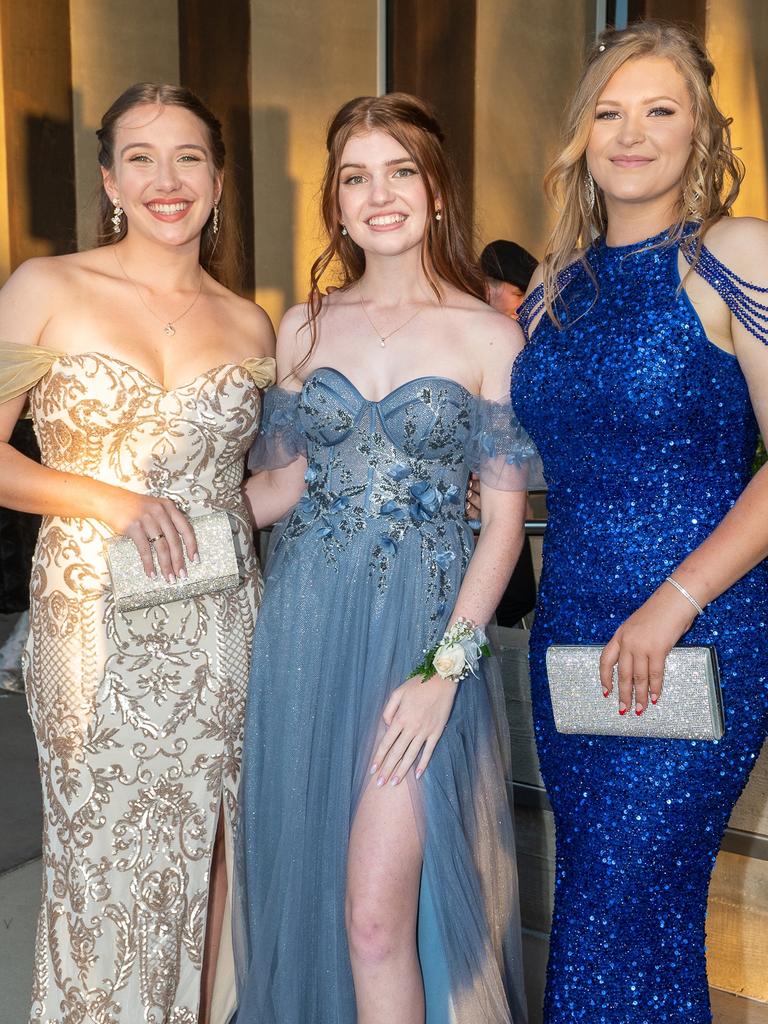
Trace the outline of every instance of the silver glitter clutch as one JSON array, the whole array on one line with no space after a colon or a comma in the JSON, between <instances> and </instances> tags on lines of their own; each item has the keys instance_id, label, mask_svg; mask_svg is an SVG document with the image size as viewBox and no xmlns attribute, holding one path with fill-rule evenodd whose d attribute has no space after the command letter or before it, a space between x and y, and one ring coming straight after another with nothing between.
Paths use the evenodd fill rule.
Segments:
<instances>
[{"instance_id":1,"label":"silver glitter clutch","mask_svg":"<svg viewBox=\"0 0 768 1024\"><path fill-rule=\"evenodd\" d=\"M105 541L105 549L117 611L124 612L165 604L206 594L213 594L238 586L244 577L243 562L236 546L236 537L229 513L218 511L190 519L197 541L199 560L196 564L185 558L186 580L170 583L158 573L155 581L148 577L142 564L137 547L130 537L117 536ZM157 558L153 549L153 559L157 570Z\"/></svg>"},{"instance_id":2,"label":"silver glitter clutch","mask_svg":"<svg viewBox=\"0 0 768 1024\"><path fill-rule=\"evenodd\" d=\"M615 688L613 698L604 699L599 674L599 659L603 647L586 645L551 645L546 652L547 674L556 727L561 733L698 740L718 740L724 735L724 716L717 655L714 646L674 647L666 659L662 694L656 706L650 704L642 715L637 717L632 706L624 717L618 714Z\"/></svg>"}]
</instances>

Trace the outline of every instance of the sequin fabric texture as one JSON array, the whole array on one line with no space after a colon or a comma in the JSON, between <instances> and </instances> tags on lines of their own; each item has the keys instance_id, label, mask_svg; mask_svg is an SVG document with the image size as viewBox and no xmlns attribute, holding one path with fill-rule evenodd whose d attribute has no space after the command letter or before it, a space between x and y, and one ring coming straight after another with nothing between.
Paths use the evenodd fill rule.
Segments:
<instances>
[{"instance_id":1,"label":"sequin fabric texture","mask_svg":"<svg viewBox=\"0 0 768 1024\"><path fill-rule=\"evenodd\" d=\"M353 1024L356 1010L345 923L347 844L362 788L373 783L368 773L385 703L445 630L472 548L462 508L469 468L478 468L484 480L513 489L532 448L522 432L510 429L510 407L479 400L454 381L431 377L407 382L379 401L370 401L339 371L323 367L309 375L300 394L273 389L267 394L263 430L254 452L255 468L285 464L300 455L307 459L306 492L279 527L267 568L264 599L255 633L245 730L240 827L237 841L239 1024ZM419 953L425 984L428 1020L437 1024L521 1024L525 1020L513 833L505 791L509 752L500 678L486 662L477 677L460 685L452 714L422 780L407 779L423 844L424 863L419 920Z\"/></svg>"},{"instance_id":2,"label":"sequin fabric texture","mask_svg":"<svg viewBox=\"0 0 768 1024\"><path fill-rule=\"evenodd\" d=\"M513 406L541 452L550 492L539 608L531 641L531 675L536 736L543 775L555 815L557 835L555 898L545 1009L546 1024L659 1024L673 1021L700 1024L711 1021L705 966L705 915L709 878L728 817L765 738L768 725L768 574L761 564L709 606L681 642L715 645L720 660L727 732L720 742L559 735L554 727L544 662L548 644L604 644L618 627L716 526L747 484L757 433L746 384L735 358L709 342L686 293L679 293L678 246L653 247L662 237L635 246L610 248L598 240L587 255L600 291L579 266L571 274L564 295L565 330L559 331L546 316L538 323L512 371ZM541 297L539 291L522 311L525 322Z\"/></svg>"},{"instance_id":3,"label":"sequin fabric texture","mask_svg":"<svg viewBox=\"0 0 768 1024\"><path fill-rule=\"evenodd\" d=\"M261 413L260 387L274 380L274 359L223 365L169 391L134 367L104 353L48 354L14 345L17 364L27 352L39 379L30 392L30 409L46 466L174 500L191 516L226 509L236 523L249 577L243 585L226 592L124 613L116 611L103 547L111 531L99 520L44 517L34 559L31 588L31 630L24 664L27 694L39 755L44 817L42 899L38 925L30 1021L51 1024L196 1024L207 915L210 858L220 809L230 837L234 826L249 648L261 583L241 488L245 454L257 430ZM231 946L224 943L218 1009L221 1019L234 994Z\"/></svg>"}]
</instances>

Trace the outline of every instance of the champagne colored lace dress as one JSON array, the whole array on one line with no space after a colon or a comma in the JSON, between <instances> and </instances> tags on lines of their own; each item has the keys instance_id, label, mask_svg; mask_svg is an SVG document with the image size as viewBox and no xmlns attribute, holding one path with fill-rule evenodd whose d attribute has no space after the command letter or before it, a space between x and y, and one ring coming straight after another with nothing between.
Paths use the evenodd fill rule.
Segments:
<instances>
[{"instance_id":1,"label":"champagne colored lace dress","mask_svg":"<svg viewBox=\"0 0 768 1024\"><path fill-rule=\"evenodd\" d=\"M207 913L210 859L220 811L228 838L234 826L250 643L261 584L241 489L244 456L258 428L261 414L260 389L274 380L274 360L260 358L216 367L171 390L115 357L94 352L71 355L3 343L0 347L0 401L29 390L29 406L45 465L140 492L171 498L191 517L222 508L235 517L247 563L247 578L238 589L128 613L115 611L104 554L109 528L94 519L45 517L36 548L31 585L31 632L24 664L28 701L38 747L44 807L43 888L37 939L31 1020L52 1024L196 1024ZM214 1021L227 1020L232 978L229 944L225 941L214 996Z\"/></svg>"}]
</instances>

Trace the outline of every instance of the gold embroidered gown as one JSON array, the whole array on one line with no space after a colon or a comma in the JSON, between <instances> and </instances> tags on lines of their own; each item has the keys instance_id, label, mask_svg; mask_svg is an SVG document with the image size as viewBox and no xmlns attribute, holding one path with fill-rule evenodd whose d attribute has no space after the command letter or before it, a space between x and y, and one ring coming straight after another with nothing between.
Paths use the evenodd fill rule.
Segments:
<instances>
[{"instance_id":1,"label":"gold embroidered gown","mask_svg":"<svg viewBox=\"0 0 768 1024\"><path fill-rule=\"evenodd\" d=\"M43 888L36 949L31 1021L54 1024L197 1024L207 911L210 861L219 812L223 813L228 849L234 823L250 645L261 583L241 490L244 456L258 427L261 413L260 389L274 380L274 360L262 359L218 366L169 391L137 369L112 356L95 353L73 355L0 344L0 402L29 389L29 406L45 465L145 493L171 498L190 516L224 508L236 517L249 572L245 583L235 590L123 614L114 609L104 554L108 528L96 519L44 518L37 546L31 584L31 631L24 665L28 702L38 746L44 807ZM214 994L214 1024L227 1021L232 998L231 949L225 924Z\"/></svg>"}]
</instances>

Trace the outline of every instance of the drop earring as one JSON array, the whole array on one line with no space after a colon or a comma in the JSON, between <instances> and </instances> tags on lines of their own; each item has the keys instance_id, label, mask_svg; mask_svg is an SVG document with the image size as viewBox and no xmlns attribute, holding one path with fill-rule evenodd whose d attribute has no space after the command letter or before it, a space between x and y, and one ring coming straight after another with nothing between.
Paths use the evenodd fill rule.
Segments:
<instances>
[{"instance_id":1,"label":"drop earring","mask_svg":"<svg viewBox=\"0 0 768 1024\"><path fill-rule=\"evenodd\" d=\"M587 208L587 212L590 213L594 210L596 196L595 195L595 189L594 180L589 169L587 167L584 179L584 196Z\"/></svg>"},{"instance_id":2,"label":"drop earring","mask_svg":"<svg viewBox=\"0 0 768 1024\"><path fill-rule=\"evenodd\" d=\"M348 232L345 226L341 224L341 235L343 236L347 236Z\"/></svg>"},{"instance_id":3,"label":"drop earring","mask_svg":"<svg viewBox=\"0 0 768 1024\"><path fill-rule=\"evenodd\" d=\"M119 197L115 196L112 200L114 207L114 213L111 219L114 233L119 234L122 227L122 216L124 212L123 208L121 207Z\"/></svg>"},{"instance_id":4,"label":"drop earring","mask_svg":"<svg viewBox=\"0 0 768 1024\"><path fill-rule=\"evenodd\" d=\"M442 212L441 208L438 207L435 212L435 220L438 221L438 222L442 220Z\"/></svg>"},{"instance_id":5,"label":"drop earring","mask_svg":"<svg viewBox=\"0 0 768 1024\"><path fill-rule=\"evenodd\" d=\"M219 230L219 204L217 199L213 205L213 211L212 230L214 234L217 234Z\"/></svg>"}]
</instances>

